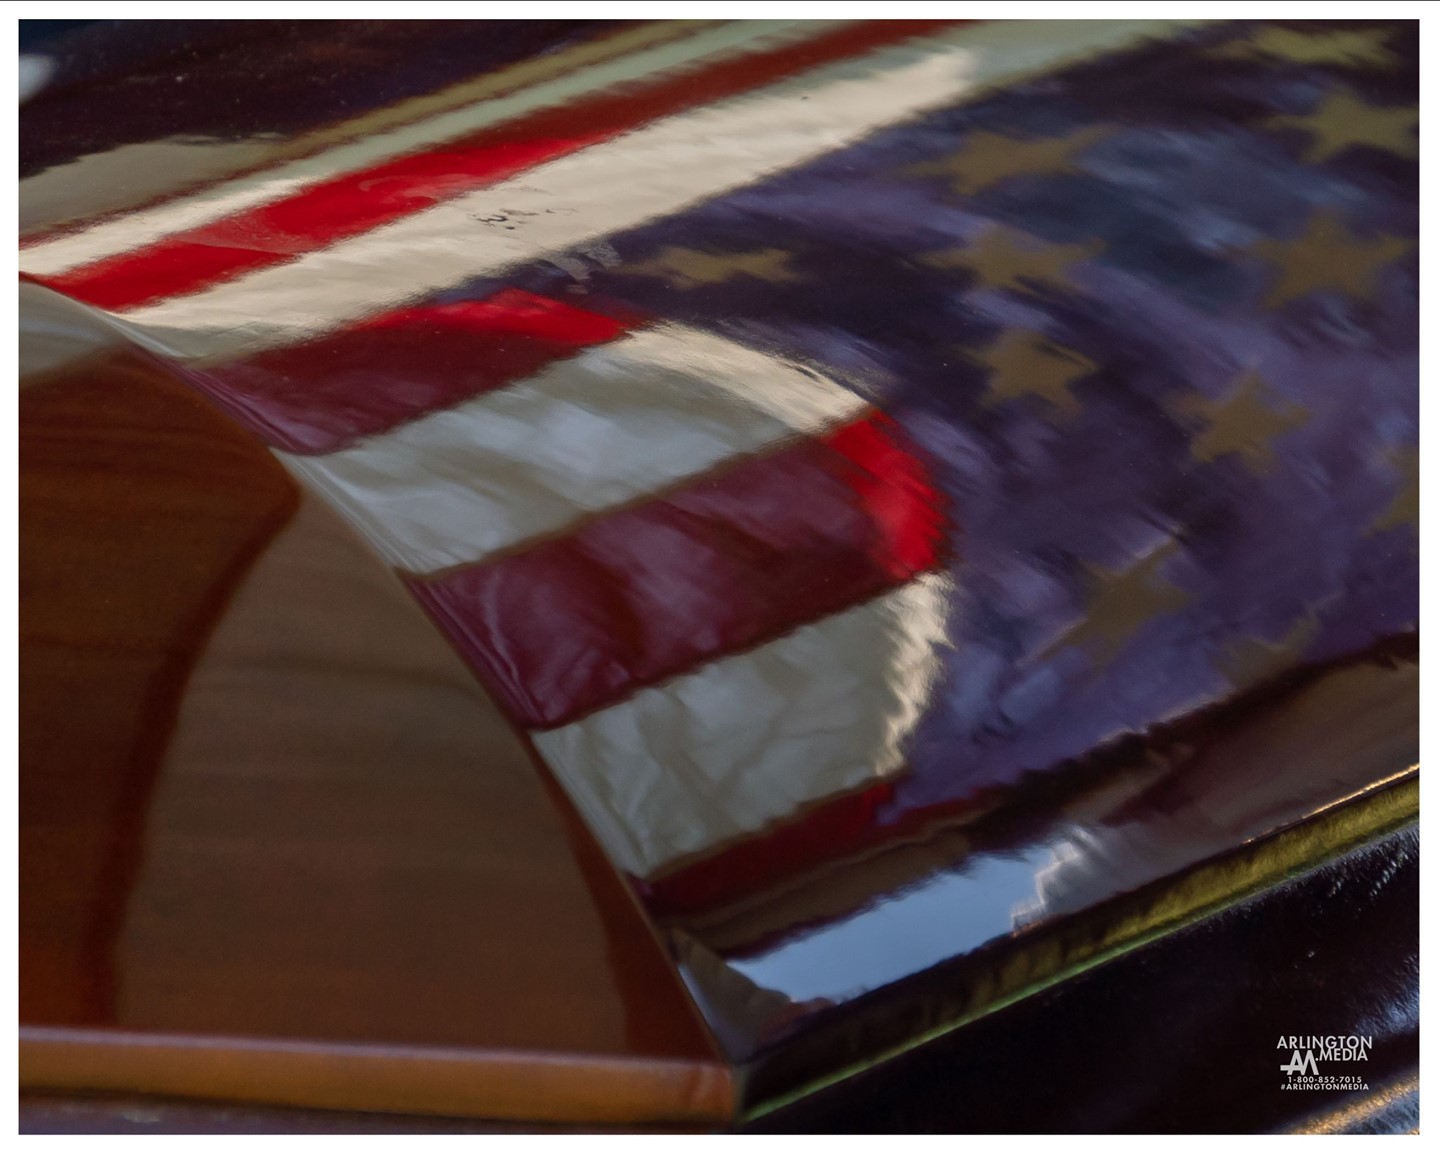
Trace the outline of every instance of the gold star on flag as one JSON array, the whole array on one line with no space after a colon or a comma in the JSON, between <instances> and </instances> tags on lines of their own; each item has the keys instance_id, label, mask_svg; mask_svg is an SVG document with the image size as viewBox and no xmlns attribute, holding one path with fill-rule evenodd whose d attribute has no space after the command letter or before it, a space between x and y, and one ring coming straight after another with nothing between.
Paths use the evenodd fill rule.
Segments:
<instances>
[{"instance_id":1,"label":"gold star on flag","mask_svg":"<svg viewBox=\"0 0 1440 1151\"><path fill-rule=\"evenodd\" d=\"M1338 154L1355 145L1367 146L1409 157L1417 153L1418 110L1413 107L1380 107L1361 101L1344 90L1329 94L1318 108L1308 116L1286 116L1273 118L1266 123L1273 128L1298 127L1314 137L1305 157L1307 162L1318 163Z\"/></svg>"},{"instance_id":2,"label":"gold star on flag","mask_svg":"<svg viewBox=\"0 0 1440 1151\"><path fill-rule=\"evenodd\" d=\"M1089 598L1083 617L1043 649L1036 658L1043 658L1061 647L1080 646L1089 650L1097 665L1102 666L1113 660L1128 641L1149 621L1190 602L1193 596L1170 583L1159 575L1158 569L1173 553L1176 544L1171 539L1128 568L1115 571L1086 566L1089 577Z\"/></svg>"},{"instance_id":3,"label":"gold star on flag","mask_svg":"<svg viewBox=\"0 0 1440 1151\"><path fill-rule=\"evenodd\" d=\"M1397 492L1386 509L1370 526L1369 535L1407 524L1418 529L1419 517L1419 452L1413 448L1407 448L1392 454L1390 460L1400 474L1400 482Z\"/></svg>"},{"instance_id":4,"label":"gold star on flag","mask_svg":"<svg viewBox=\"0 0 1440 1151\"><path fill-rule=\"evenodd\" d=\"M1060 245L1040 242L999 226L989 230L978 240L962 248L948 249L928 254L921 259L925 265L939 269L968 268L976 273L975 287L1023 290L1028 282L1069 286L1067 272L1070 266L1098 254L1102 247L1101 243Z\"/></svg>"},{"instance_id":5,"label":"gold star on flag","mask_svg":"<svg viewBox=\"0 0 1440 1151\"><path fill-rule=\"evenodd\" d=\"M1192 457L1201 462L1208 462L1229 454L1239 454L1253 473L1262 475L1273 462L1272 441L1280 435L1306 422L1308 415L1301 406L1290 404L1278 409L1264 400L1265 382L1259 374L1252 371L1244 374L1226 395L1214 401L1192 397L1178 406L1182 415L1199 417L1205 424L1204 430L1191 442Z\"/></svg>"},{"instance_id":6,"label":"gold star on flag","mask_svg":"<svg viewBox=\"0 0 1440 1151\"><path fill-rule=\"evenodd\" d=\"M1025 395L1037 395L1046 401L1053 415L1070 418L1080 410L1080 405L1069 389L1073 382L1095 371L1096 365L1078 353L1056 346L1034 332L1011 329L1005 331L995 344L982 355L972 357L975 361L990 369L989 385L981 404L988 407Z\"/></svg>"},{"instance_id":7,"label":"gold star on flag","mask_svg":"<svg viewBox=\"0 0 1440 1151\"><path fill-rule=\"evenodd\" d=\"M1299 31L1269 24L1247 39L1232 41L1213 50L1216 56L1251 58L1266 57L1306 65L1367 66L1385 68L1395 66L1397 59L1386 43L1391 33L1389 29Z\"/></svg>"},{"instance_id":8,"label":"gold star on flag","mask_svg":"<svg viewBox=\"0 0 1440 1151\"><path fill-rule=\"evenodd\" d=\"M1299 619L1276 643L1248 636L1232 640L1215 659L1215 665L1236 688L1243 689L1258 685L1295 666L1319 633L1320 622L1315 608Z\"/></svg>"},{"instance_id":9,"label":"gold star on flag","mask_svg":"<svg viewBox=\"0 0 1440 1151\"><path fill-rule=\"evenodd\" d=\"M742 276L774 283L795 282L803 278L789 268L790 253L784 250L772 248L749 252L709 253L667 245L657 256L646 261L615 269L621 273L669 279L682 289L721 283Z\"/></svg>"},{"instance_id":10,"label":"gold star on flag","mask_svg":"<svg viewBox=\"0 0 1440 1151\"><path fill-rule=\"evenodd\" d=\"M1411 248L1411 242L1400 237L1381 235L1372 240L1360 240L1347 230L1333 213L1320 211L1312 215L1303 235L1292 241L1266 239L1255 244L1250 251L1278 266L1279 275L1264 302L1265 307L1274 307L1317 290L1342 291L1361 299L1369 297L1376 272Z\"/></svg>"},{"instance_id":11,"label":"gold star on flag","mask_svg":"<svg viewBox=\"0 0 1440 1151\"><path fill-rule=\"evenodd\" d=\"M1110 134L1110 130L1098 125L1072 132L1064 136L1024 139L982 131L974 131L967 138L962 150L944 159L920 163L905 170L912 175L944 175L952 191L959 195L969 195L1002 180L1021 175L1056 173L1071 170L1074 155Z\"/></svg>"}]
</instances>

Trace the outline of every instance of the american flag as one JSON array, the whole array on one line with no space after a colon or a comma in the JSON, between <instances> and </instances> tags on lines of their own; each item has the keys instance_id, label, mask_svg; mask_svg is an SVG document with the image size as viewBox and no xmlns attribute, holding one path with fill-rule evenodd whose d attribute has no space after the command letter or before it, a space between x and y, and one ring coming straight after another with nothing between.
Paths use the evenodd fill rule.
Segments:
<instances>
[{"instance_id":1,"label":"american flag","mask_svg":"<svg viewBox=\"0 0 1440 1151\"><path fill-rule=\"evenodd\" d=\"M235 170L27 238L22 272L101 311L266 440L291 471L334 503L400 574L567 790L608 852L658 909L702 909L937 810L1015 786L1128 735L1155 730L1307 664L1351 656L1418 627L1417 37L1414 24L1078 23L755 22L628 27L498 71L420 107L386 106L323 138L228 160Z\"/></svg>"}]
</instances>

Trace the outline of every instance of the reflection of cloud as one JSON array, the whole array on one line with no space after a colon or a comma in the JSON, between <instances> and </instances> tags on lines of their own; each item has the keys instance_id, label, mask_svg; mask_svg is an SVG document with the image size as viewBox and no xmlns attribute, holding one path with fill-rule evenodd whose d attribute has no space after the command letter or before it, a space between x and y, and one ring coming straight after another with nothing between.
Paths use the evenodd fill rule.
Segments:
<instances>
[{"instance_id":1,"label":"reflection of cloud","mask_svg":"<svg viewBox=\"0 0 1440 1151\"><path fill-rule=\"evenodd\" d=\"M54 62L49 57L33 54L21 54L18 60L19 94L19 102L23 103L44 88L53 75L55 68Z\"/></svg>"},{"instance_id":2,"label":"reflection of cloud","mask_svg":"<svg viewBox=\"0 0 1440 1151\"><path fill-rule=\"evenodd\" d=\"M696 931L751 980L799 1000L818 994L840 1001L1001 939L1014 931L1076 915L1297 821L1372 786L1416 755L1418 667L1359 664L1332 672L1270 713L1257 716L1178 763L1157 756L1140 769L1123 769L1051 811L1050 829L1036 842L968 853L960 864L930 841L892 848L892 855L912 853L912 863L879 855L866 868L883 876L877 887L863 887L865 903L846 916L801 892L762 926L769 936L756 948L760 919L738 917ZM1409 1004L1370 1023L1376 1034L1406 1026ZM820 907L827 919L816 926L814 916ZM784 932L785 917L796 929Z\"/></svg>"},{"instance_id":3,"label":"reflection of cloud","mask_svg":"<svg viewBox=\"0 0 1440 1151\"><path fill-rule=\"evenodd\" d=\"M1012 913L1012 926L1017 930L1042 918L1057 886L1063 883L1065 873L1071 868L1078 865L1083 853L1070 839L1062 839L1049 848L1049 861L1035 872L1035 897L1016 904ZM1080 834L1078 829L1071 834Z\"/></svg>"},{"instance_id":4,"label":"reflection of cloud","mask_svg":"<svg viewBox=\"0 0 1440 1151\"><path fill-rule=\"evenodd\" d=\"M1037 907L1024 909L1027 922L1080 911L1271 832L1402 771L1418 757L1418 667L1407 663L1392 667L1361 663L1339 668L1208 743L1147 794L1127 803L1128 815L1112 822L1099 812L1084 825L1070 828L1054 851L1054 862L1037 875Z\"/></svg>"},{"instance_id":5,"label":"reflection of cloud","mask_svg":"<svg viewBox=\"0 0 1440 1151\"><path fill-rule=\"evenodd\" d=\"M1012 911L1033 887L1035 874L1046 854L1043 847L1032 851L976 855L956 870L942 871L861 909L857 914L790 933L758 953L729 958L730 965L758 986L781 992L797 1003L816 998L841 1002L1004 938L1012 931Z\"/></svg>"}]
</instances>

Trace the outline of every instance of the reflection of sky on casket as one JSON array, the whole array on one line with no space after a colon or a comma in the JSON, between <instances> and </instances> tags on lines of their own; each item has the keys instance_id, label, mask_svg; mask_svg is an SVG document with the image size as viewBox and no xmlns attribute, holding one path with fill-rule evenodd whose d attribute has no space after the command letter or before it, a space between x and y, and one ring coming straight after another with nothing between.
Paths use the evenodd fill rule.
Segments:
<instances>
[{"instance_id":1,"label":"reflection of sky on casket","mask_svg":"<svg viewBox=\"0 0 1440 1151\"><path fill-rule=\"evenodd\" d=\"M778 991L795 1001L822 998L841 1001L890 983L1009 934L1015 924L1037 905L1037 876L1055 861L1055 848L1048 841L1015 853L985 856L959 871L942 873L852 917L780 943L777 948L762 955L729 961L731 966L762 987Z\"/></svg>"}]
</instances>

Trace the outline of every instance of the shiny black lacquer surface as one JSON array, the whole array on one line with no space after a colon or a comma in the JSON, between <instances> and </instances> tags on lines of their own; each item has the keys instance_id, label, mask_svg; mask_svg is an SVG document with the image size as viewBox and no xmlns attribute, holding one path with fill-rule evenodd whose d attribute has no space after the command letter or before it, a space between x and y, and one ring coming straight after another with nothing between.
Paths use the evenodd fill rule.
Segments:
<instances>
[{"instance_id":1,"label":"shiny black lacquer surface","mask_svg":"<svg viewBox=\"0 0 1440 1151\"><path fill-rule=\"evenodd\" d=\"M750 1123L755 1132L871 1132L1233 1133L1280 1129L1409 1131L1419 1124L1416 1082L1419 1053L1418 831L1412 827L1266 894L989 1017L879 1068ZM1288 1053L1275 1049L1280 1036L1299 1035L1373 1035L1371 1060L1353 1065L1373 1090L1360 1096L1283 1090Z\"/></svg>"}]
</instances>

